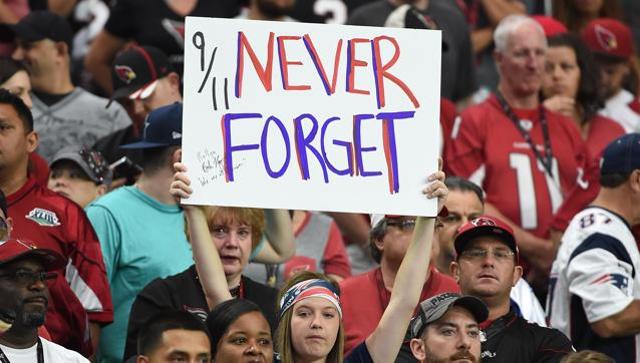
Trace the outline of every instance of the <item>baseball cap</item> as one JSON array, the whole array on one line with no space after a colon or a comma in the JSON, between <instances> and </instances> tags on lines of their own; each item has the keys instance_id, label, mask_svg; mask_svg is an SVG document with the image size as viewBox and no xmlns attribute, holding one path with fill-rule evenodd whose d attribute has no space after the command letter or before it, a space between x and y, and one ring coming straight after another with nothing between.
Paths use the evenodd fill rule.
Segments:
<instances>
[{"instance_id":1,"label":"baseball cap","mask_svg":"<svg viewBox=\"0 0 640 363\"><path fill-rule=\"evenodd\" d=\"M8 25L9 29L12 30L15 36L27 42L33 42L45 39L49 39L56 42L65 42L71 51L73 37L73 33L69 24L64 18L56 14L46 10L38 10L30 13L24 17L17 23L12 25Z\"/></svg>"},{"instance_id":2,"label":"baseball cap","mask_svg":"<svg viewBox=\"0 0 640 363\"><path fill-rule=\"evenodd\" d=\"M466 223L458 229L454 242L455 251L458 256L463 252L470 241L478 237L485 236L493 236L503 241L515 254L517 261L519 254L519 252L513 231L507 224L496 218L487 216L481 216Z\"/></svg>"},{"instance_id":3,"label":"baseball cap","mask_svg":"<svg viewBox=\"0 0 640 363\"><path fill-rule=\"evenodd\" d=\"M627 59L633 54L632 43L632 36L629 27L616 19L606 18L600 18L592 21L585 26L580 34L585 43L593 52L621 59Z\"/></svg>"},{"instance_id":4,"label":"baseball cap","mask_svg":"<svg viewBox=\"0 0 640 363\"><path fill-rule=\"evenodd\" d=\"M68 160L72 161L78 165L92 181L98 184L110 184L112 178L112 174L107 162L101 153L98 151L86 148L86 147L69 146L62 149L55 154L50 165L52 169L56 163L62 160Z\"/></svg>"},{"instance_id":5,"label":"baseball cap","mask_svg":"<svg viewBox=\"0 0 640 363\"><path fill-rule=\"evenodd\" d=\"M474 317L477 322L481 323L488 318L489 312L487 307L482 300L473 296L465 296L455 293L443 293L425 300L420 303L417 315L412 320L410 326L410 330L412 337L419 338L426 326L438 320L452 307L457 306L468 310Z\"/></svg>"},{"instance_id":6,"label":"baseball cap","mask_svg":"<svg viewBox=\"0 0 640 363\"><path fill-rule=\"evenodd\" d=\"M157 85L158 80L172 72L172 69L167 55L159 49L151 46L139 46L133 45L118 54L114 60L112 76L114 87L114 91L107 106L108 107L114 99L128 97L131 99L144 99L150 96L154 91Z\"/></svg>"},{"instance_id":7,"label":"baseball cap","mask_svg":"<svg viewBox=\"0 0 640 363\"><path fill-rule=\"evenodd\" d=\"M631 133L622 136L610 143L603 152L602 156L601 175L613 174L615 173L626 174L631 172L636 169L640 169L640 133Z\"/></svg>"},{"instance_id":8,"label":"baseball cap","mask_svg":"<svg viewBox=\"0 0 640 363\"><path fill-rule=\"evenodd\" d=\"M12 238L8 240L0 243L0 266L2 266L23 258L31 257L39 259L43 264L46 271L56 270L64 267L66 264L64 257L57 252L53 250L38 247L28 241L19 239Z\"/></svg>"},{"instance_id":9,"label":"baseball cap","mask_svg":"<svg viewBox=\"0 0 640 363\"><path fill-rule=\"evenodd\" d=\"M541 26L544 31L545 35L547 38L562 34L568 33L568 30L565 25L553 17L541 15L534 15L530 17L535 20Z\"/></svg>"},{"instance_id":10,"label":"baseball cap","mask_svg":"<svg viewBox=\"0 0 640 363\"><path fill-rule=\"evenodd\" d=\"M140 149L180 145L182 140L182 103L175 103L171 105L164 106L152 111L147 117L145 121L143 136L141 141L124 145L120 148L129 149Z\"/></svg>"}]
</instances>

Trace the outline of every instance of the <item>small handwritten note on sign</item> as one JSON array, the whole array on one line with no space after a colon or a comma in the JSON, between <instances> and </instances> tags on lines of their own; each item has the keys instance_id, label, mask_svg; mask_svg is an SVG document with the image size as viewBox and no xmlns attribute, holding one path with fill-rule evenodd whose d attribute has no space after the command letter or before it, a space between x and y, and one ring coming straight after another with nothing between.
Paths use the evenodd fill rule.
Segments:
<instances>
[{"instance_id":1,"label":"small handwritten note on sign","mask_svg":"<svg viewBox=\"0 0 640 363\"><path fill-rule=\"evenodd\" d=\"M346 26L188 17L186 22L184 84L183 156L194 191L188 203L232 206L435 216L436 204L421 193L428 175L436 171L439 146L439 106L441 35L438 31Z\"/></svg>"}]
</instances>

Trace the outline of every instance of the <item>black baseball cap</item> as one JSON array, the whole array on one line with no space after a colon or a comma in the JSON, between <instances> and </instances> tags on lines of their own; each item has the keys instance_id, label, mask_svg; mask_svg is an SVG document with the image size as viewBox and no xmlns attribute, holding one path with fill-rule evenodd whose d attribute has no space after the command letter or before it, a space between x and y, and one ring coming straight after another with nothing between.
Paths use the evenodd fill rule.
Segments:
<instances>
[{"instance_id":1,"label":"black baseball cap","mask_svg":"<svg viewBox=\"0 0 640 363\"><path fill-rule=\"evenodd\" d=\"M602 156L601 175L614 174L618 173L623 174L631 173L634 169L640 169L640 133L631 133L620 137L609 144L603 152Z\"/></svg>"},{"instance_id":2,"label":"black baseball cap","mask_svg":"<svg viewBox=\"0 0 640 363\"><path fill-rule=\"evenodd\" d=\"M151 46L139 46L133 45L118 54L114 60L112 71L112 76L114 87L114 91L109 102L108 107L114 99L126 97L133 99L144 99L151 95L155 89L158 80L172 72L172 69L167 55L159 49Z\"/></svg>"},{"instance_id":3,"label":"black baseball cap","mask_svg":"<svg viewBox=\"0 0 640 363\"><path fill-rule=\"evenodd\" d=\"M47 10L38 10L30 13L24 17L17 23L7 27L14 33L17 38L27 42L35 42L45 39L49 39L56 42L66 42L70 51L72 47L73 33L66 19L54 13Z\"/></svg>"},{"instance_id":4,"label":"black baseball cap","mask_svg":"<svg viewBox=\"0 0 640 363\"><path fill-rule=\"evenodd\" d=\"M418 339L426 326L440 319L451 307L458 306L468 310L474 317L478 323L482 323L488 318L489 312L487 307L482 300L473 296L465 296L455 293L444 293L432 297L423 301L419 304L418 312L411 322L410 326L411 336Z\"/></svg>"}]
</instances>

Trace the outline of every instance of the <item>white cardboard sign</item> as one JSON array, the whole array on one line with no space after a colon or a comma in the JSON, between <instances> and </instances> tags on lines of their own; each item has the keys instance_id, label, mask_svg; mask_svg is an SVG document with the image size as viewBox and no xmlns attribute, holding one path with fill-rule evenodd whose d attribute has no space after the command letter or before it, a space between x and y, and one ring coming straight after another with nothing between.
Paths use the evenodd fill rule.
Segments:
<instances>
[{"instance_id":1,"label":"white cardboard sign","mask_svg":"<svg viewBox=\"0 0 640 363\"><path fill-rule=\"evenodd\" d=\"M434 216L437 204L425 198L421 191L429 174L436 171L439 148L439 115L441 35L439 31L189 17L186 21L184 79L183 155L194 192L188 203L231 206Z\"/></svg>"}]
</instances>

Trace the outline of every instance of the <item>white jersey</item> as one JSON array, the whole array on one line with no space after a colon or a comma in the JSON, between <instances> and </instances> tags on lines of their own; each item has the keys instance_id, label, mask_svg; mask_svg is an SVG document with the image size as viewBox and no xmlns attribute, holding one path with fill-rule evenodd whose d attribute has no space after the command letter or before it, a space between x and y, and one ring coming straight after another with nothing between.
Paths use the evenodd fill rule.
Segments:
<instances>
[{"instance_id":1,"label":"white jersey","mask_svg":"<svg viewBox=\"0 0 640 363\"><path fill-rule=\"evenodd\" d=\"M49 341L41 337L43 352L43 358L45 363L89 363L89 361L77 352L65 348L55 343ZM37 363L37 344L35 344L31 347L23 349L18 349L10 348L0 344L0 348L11 363Z\"/></svg>"},{"instance_id":2,"label":"white jersey","mask_svg":"<svg viewBox=\"0 0 640 363\"><path fill-rule=\"evenodd\" d=\"M520 277L515 287L511 289L510 298L517 304L523 318L530 322L532 322L544 327L547 326L545 314L543 309L537 297L536 297L527 281Z\"/></svg>"},{"instance_id":3,"label":"white jersey","mask_svg":"<svg viewBox=\"0 0 640 363\"><path fill-rule=\"evenodd\" d=\"M640 115L628 106L634 99L634 95L623 89L606 101L604 107L599 112L600 114L613 120L620 124L624 128L627 133L636 132L640 132Z\"/></svg>"},{"instance_id":4,"label":"white jersey","mask_svg":"<svg viewBox=\"0 0 640 363\"><path fill-rule=\"evenodd\" d=\"M558 329L570 338L577 350L588 349L600 351L614 358L616 362L640 362L640 335L635 335L613 339L602 339L591 328L590 323L612 316L626 308L633 300L640 298L640 279L638 272L640 265L640 255L629 225L618 215L600 207L588 207L573 218L564 235L551 271L549 293L547 300L547 314L551 327Z\"/></svg>"}]
</instances>

